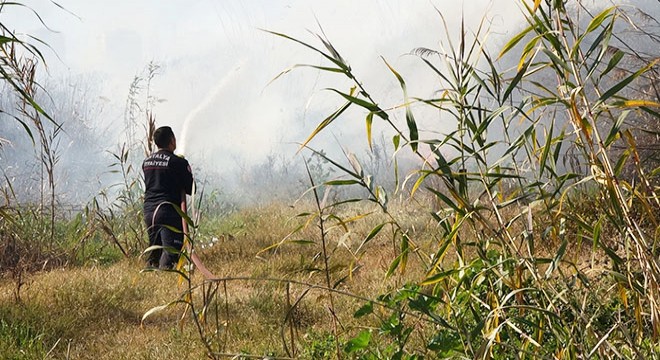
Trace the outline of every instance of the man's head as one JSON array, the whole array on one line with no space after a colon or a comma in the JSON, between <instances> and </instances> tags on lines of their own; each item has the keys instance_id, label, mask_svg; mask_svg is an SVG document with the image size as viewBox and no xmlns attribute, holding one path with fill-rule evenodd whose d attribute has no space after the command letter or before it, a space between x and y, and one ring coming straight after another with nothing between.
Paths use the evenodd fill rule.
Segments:
<instances>
[{"instance_id":1,"label":"man's head","mask_svg":"<svg viewBox=\"0 0 660 360\"><path fill-rule=\"evenodd\" d=\"M171 127L167 126L162 126L164 127L160 127L154 131L153 138L154 142L159 149L167 149L173 152L176 148L176 139Z\"/></svg>"}]
</instances>

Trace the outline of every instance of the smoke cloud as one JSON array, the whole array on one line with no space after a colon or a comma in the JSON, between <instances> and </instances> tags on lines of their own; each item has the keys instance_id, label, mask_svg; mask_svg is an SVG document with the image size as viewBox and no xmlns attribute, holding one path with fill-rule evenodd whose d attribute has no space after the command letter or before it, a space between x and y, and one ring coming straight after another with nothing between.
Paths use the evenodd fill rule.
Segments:
<instances>
[{"instance_id":1,"label":"smoke cloud","mask_svg":"<svg viewBox=\"0 0 660 360\"><path fill-rule=\"evenodd\" d=\"M385 109L400 104L403 98L398 82L385 65L383 58L405 78L412 96L427 97L437 89L437 79L421 70L419 58L407 55L413 48L424 47L440 50L452 46L447 42L444 20L451 39L455 41L463 20L466 28L475 31L482 22L489 32L488 46L495 50L524 24L518 2L509 0L419 1L404 0L330 1L293 0L289 1L164 1L156 0L103 2L82 0L60 0L66 12L48 2L28 2L54 31L46 29L27 9L12 9L3 21L50 44L56 54L46 50L51 75L64 73L87 74L100 80L106 110L98 125L104 128L121 122L129 85L134 77L150 60L160 64L161 71L151 84L150 93L160 100L154 108L157 125L172 125L179 138L179 150L193 163L230 176L245 164L264 162L275 153L294 158L298 146L324 117L343 103L342 99L324 90L330 86L347 92L351 84L339 76L310 69L298 69L270 83L279 73L295 64L328 65L317 53L296 43L268 33L261 29L283 33L320 47L316 34L324 34L348 61L359 78ZM356 109L328 128L329 134L313 141L310 146L317 148L338 148L337 142L352 148L366 146L364 131L364 113ZM616 1L625 6L639 6L652 15L658 14L656 1ZM454 126L449 122L438 126L436 117L433 129L439 132ZM583 2L594 8L609 5L596 0ZM381 124L374 124L376 132Z\"/></svg>"}]
</instances>

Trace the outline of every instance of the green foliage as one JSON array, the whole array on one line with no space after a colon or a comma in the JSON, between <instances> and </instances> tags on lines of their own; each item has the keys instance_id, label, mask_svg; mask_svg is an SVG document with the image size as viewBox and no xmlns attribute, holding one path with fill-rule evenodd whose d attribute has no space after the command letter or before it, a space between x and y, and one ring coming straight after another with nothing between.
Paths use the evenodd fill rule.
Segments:
<instances>
[{"instance_id":1,"label":"green foliage","mask_svg":"<svg viewBox=\"0 0 660 360\"><path fill-rule=\"evenodd\" d=\"M336 348L336 339L334 335L329 333L321 333L311 332L307 334L306 344L303 348L300 354L300 359L325 359L332 358Z\"/></svg>"},{"instance_id":2,"label":"green foliage","mask_svg":"<svg viewBox=\"0 0 660 360\"><path fill-rule=\"evenodd\" d=\"M47 351L44 347L42 334L29 325L19 322L15 323L0 319L0 353L2 353L4 359L19 360L25 360L39 358L43 358Z\"/></svg>"}]
</instances>

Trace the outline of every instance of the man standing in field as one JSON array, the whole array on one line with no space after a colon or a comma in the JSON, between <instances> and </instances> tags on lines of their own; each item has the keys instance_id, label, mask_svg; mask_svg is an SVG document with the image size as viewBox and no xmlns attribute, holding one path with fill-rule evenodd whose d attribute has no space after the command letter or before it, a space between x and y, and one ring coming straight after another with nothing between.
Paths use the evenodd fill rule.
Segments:
<instances>
[{"instance_id":1,"label":"man standing in field","mask_svg":"<svg viewBox=\"0 0 660 360\"><path fill-rule=\"evenodd\" d=\"M163 269L171 269L177 263L184 239L182 218L177 209L185 199L185 194L192 194L193 178L189 162L173 153L176 148L176 139L171 127L165 126L155 130L153 134L153 141L159 149L145 159L142 166L145 183L144 210L145 221L147 226L150 246L156 245L173 248L178 253L172 253L163 249L153 250L148 253L147 266Z\"/></svg>"}]
</instances>

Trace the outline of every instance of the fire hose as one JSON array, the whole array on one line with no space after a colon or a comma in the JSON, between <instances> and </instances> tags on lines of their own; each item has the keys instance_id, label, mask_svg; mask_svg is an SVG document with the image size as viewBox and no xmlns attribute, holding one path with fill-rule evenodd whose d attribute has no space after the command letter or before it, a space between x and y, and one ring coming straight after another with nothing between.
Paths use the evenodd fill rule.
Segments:
<instances>
[{"instance_id":1,"label":"fire hose","mask_svg":"<svg viewBox=\"0 0 660 360\"><path fill-rule=\"evenodd\" d=\"M194 250L192 241L190 237L188 222L183 216L182 218L182 227L184 238L184 244L182 250L186 249L184 250L189 254L189 258L195 268L199 270L206 280L212 280L220 278L213 274L205 265ZM183 214L187 214L187 203L186 194L185 190L182 190L181 203L180 207Z\"/></svg>"}]
</instances>

